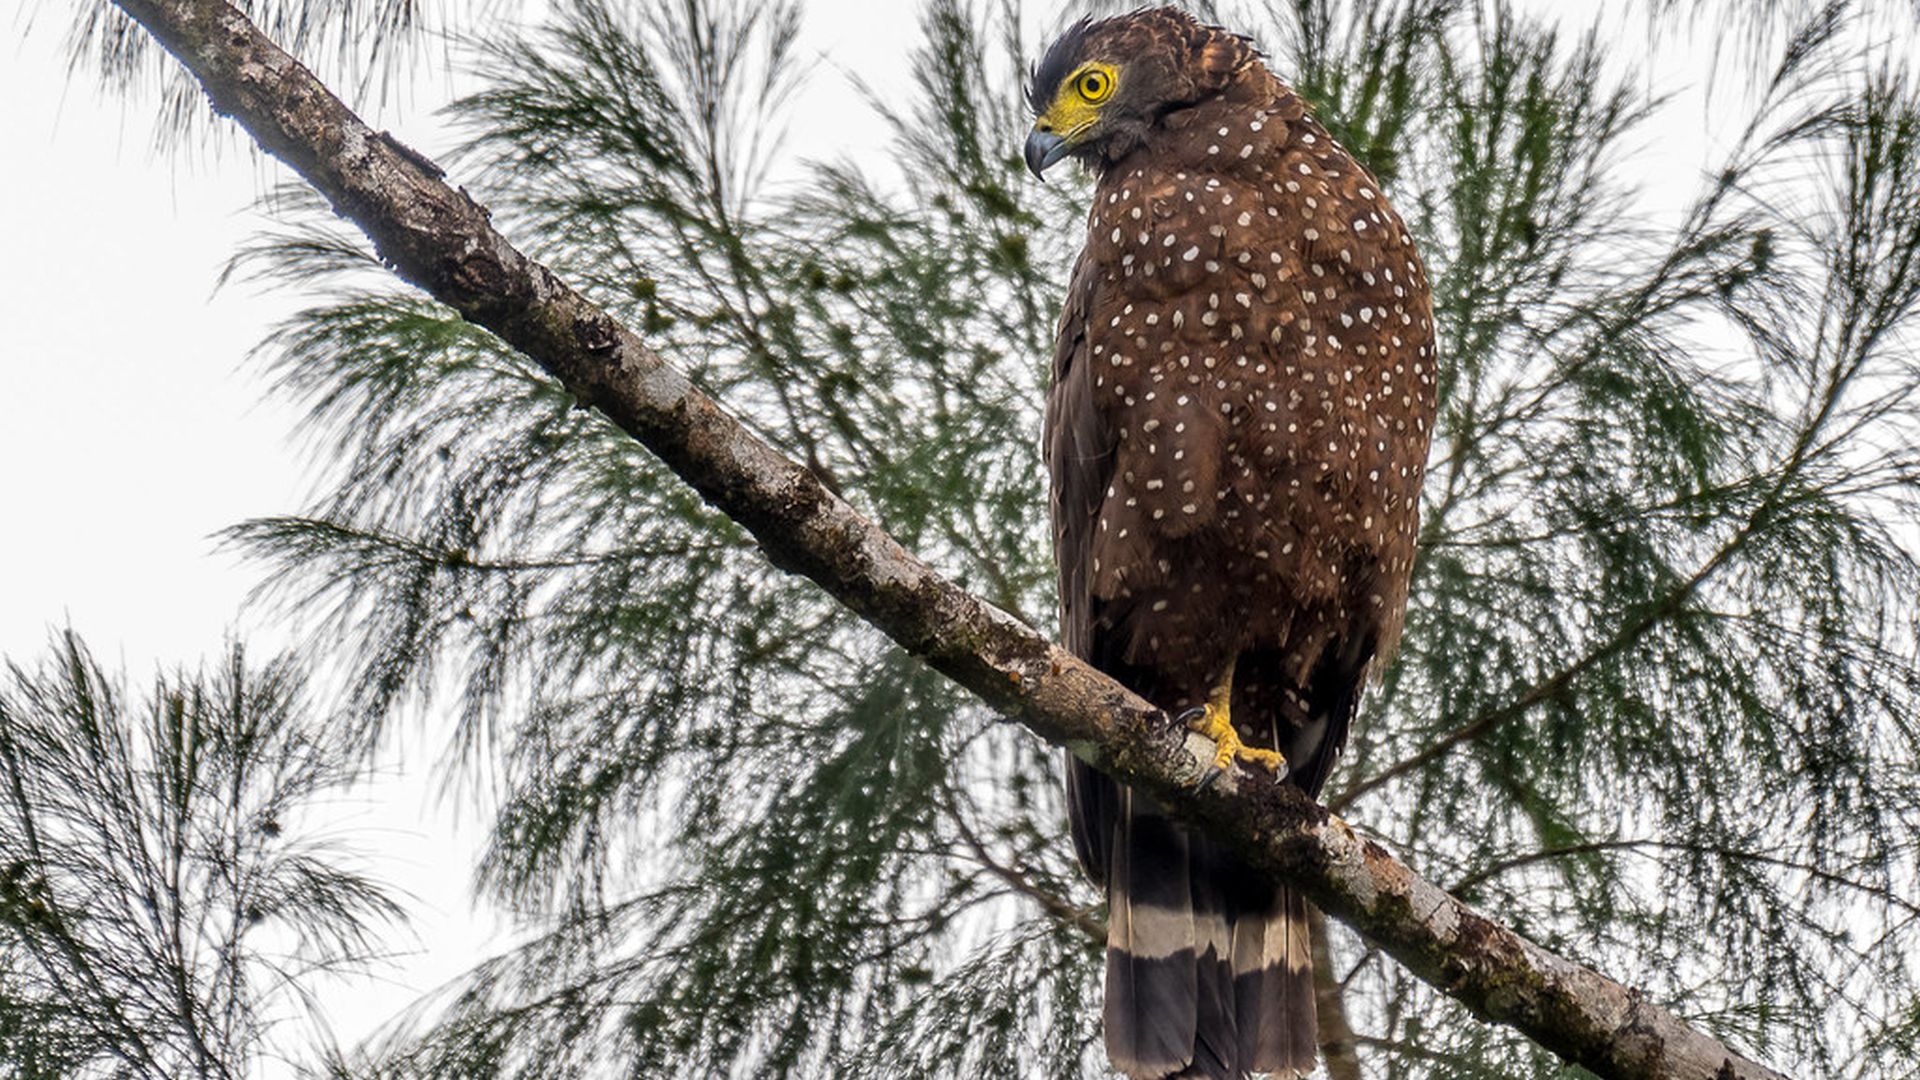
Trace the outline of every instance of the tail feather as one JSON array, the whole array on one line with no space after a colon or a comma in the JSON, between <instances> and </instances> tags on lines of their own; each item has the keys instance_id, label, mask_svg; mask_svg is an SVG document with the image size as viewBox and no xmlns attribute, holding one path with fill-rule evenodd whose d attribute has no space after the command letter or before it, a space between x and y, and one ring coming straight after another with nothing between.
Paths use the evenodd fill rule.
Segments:
<instances>
[{"instance_id":1,"label":"tail feather","mask_svg":"<svg viewBox=\"0 0 1920 1080\"><path fill-rule=\"evenodd\" d=\"M1228 854L1170 820L1149 801L1122 787L1118 793L1108 877L1110 906L1105 1021L1109 1058L1116 1069L1139 1080L1179 1077L1195 1080L1239 1080L1257 1071L1283 1080L1312 1071L1316 1050L1316 1024L1305 900L1292 890L1274 886Z\"/></svg>"},{"instance_id":2,"label":"tail feather","mask_svg":"<svg viewBox=\"0 0 1920 1080\"><path fill-rule=\"evenodd\" d=\"M1241 1018L1238 1005L1231 948L1234 923L1232 880L1225 873L1218 848L1201 838L1191 838L1191 900L1195 921L1194 960L1199 997L1191 1040L1192 1056L1190 1065L1179 1076L1212 1080L1237 1080L1239 1074Z\"/></svg>"},{"instance_id":3,"label":"tail feather","mask_svg":"<svg viewBox=\"0 0 1920 1080\"><path fill-rule=\"evenodd\" d=\"M1257 1000L1249 1003L1249 1010L1262 1016L1248 1066L1255 1072L1269 1072L1281 1077L1312 1071L1317 1051L1317 1022L1306 901L1296 891L1283 887L1277 890L1272 908L1259 923L1264 927L1262 955L1257 969L1240 969L1248 986L1258 986Z\"/></svg>"},{"instance_id":4,"label":"tail feather","mask_svg":"<svg viewBox=\"0 0 1920 1080\"><path fill-rule=\"evenodd\" d=\"M1234 981L1236 1011L1250 1017L1261 1015L1263 1003L1275 997L1282 984L1266 969L1269 962L1269 941L1277 928L1272 926L1269 912L1248 913L1233 924L1231 969L1238 974ZM1272 1043L1271 1030L1275 1025L1254 1022L1239 1032L1237 1059L1251 1063L1273 1057L1263 1042Z\"/></svg>"},{"instance_id":5,"label":"tail feather","mask_svg":"<svg viewBox=\"0 0 1920 1080\"><path fill-rule=\"evenodd\" d=\"M1194 912L1190 903L1188 834L1154 808L1137 804L1133 791L1122 788L1109 865L1110 908L1104 1017L1109 1057L1115 1067L1130 1076L1158 1078L1173 1075L1191 1059L1199 996L1194 952Z\"/></svg>"}]
</instances>

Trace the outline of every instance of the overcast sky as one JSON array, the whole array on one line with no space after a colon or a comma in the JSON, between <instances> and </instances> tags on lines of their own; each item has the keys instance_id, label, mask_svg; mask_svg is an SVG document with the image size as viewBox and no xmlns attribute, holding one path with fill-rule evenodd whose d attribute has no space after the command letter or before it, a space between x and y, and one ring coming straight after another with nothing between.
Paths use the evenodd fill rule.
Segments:
<instances>
[{"instance_id":1,"label":"overcast sky","mask_svg":"<svg viewBox=\"0 0 1920 1080\"><path fill-rule=\"evenodd\" d=\"M0 57L0 232L8 255L0 264L0 547L0 653L29 662L43 651L50 628L72 624L105 660L143 680L154 668L212 655L236 625L265 653L279 643L271 623L241 616L258 571L217 550L211 534L246 518L297 511L308 491L285 405L267 401L247 353L301 296L214 286L223 262L258 225L248 206L278 172L249 153L155 155L151 101L105 100L86 79L68 80L59 40L65 4L39 3L40 28L22 43L19 7L5 9L8 38ZM500 925L466 900L475 835L433 798L426 768L440 744L431 731L413 730L395 760L408 763L339 814L332 827L354 831L378 874L415 894L420 939L380 980L328 995L335 1031L349 1041L501 943ZM822 61L794 109L789 148L800 155L872 157L888 136L849 84L848 72L882 88L912 88L905 52L915 38L916 4L818 1L810 6L803 42ZM1651 85L1684 99L1647 133L1647 207L1671 214L1694 189L1716 133L1697 99L1702 71L1681 55L1660 60L1635 47ZM446 91L423 86L406 104L374 119L436 157L448 142L430 115Z\"/></svg>"}]
</instances>

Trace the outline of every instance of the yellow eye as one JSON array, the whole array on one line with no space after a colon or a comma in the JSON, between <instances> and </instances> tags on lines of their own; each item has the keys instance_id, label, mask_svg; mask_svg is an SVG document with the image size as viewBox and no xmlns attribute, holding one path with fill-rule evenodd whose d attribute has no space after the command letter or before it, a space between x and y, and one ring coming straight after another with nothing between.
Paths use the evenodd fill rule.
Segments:
<instances>
[{"instance_id":1,"label":"yellow eye","mask_svg":"<svg viewBox=\"0 0 1920 1080\"><path fill-rule=\"evenodd\" d=\"M1111 94L1113 87L1113 80L1107 73L1097 70L1090 70L1081 74L1076 81L1077 91L1083 99L1091 103L1099 103Z\"/></svg>"}]
</instances>

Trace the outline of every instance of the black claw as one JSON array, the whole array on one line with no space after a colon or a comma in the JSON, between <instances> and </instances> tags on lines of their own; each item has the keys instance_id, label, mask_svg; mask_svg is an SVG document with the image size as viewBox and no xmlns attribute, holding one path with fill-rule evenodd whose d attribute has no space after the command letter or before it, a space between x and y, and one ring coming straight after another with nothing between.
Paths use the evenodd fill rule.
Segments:
<instances>
[{"instance_id":1,"label":"black claw","mask_svg":"<svg viewBox=\"0 0 1920 1080\"><path fill-rule=\"evenodd\" d=\"M1194 791L1204 791L1226 771L1219 767L1210 765L1195 786Z\"/></svg>"},{"instance_id":2,"label":"black claw","mask_svg":"<svg viewBox=\"0 0 1920 1080\"><path fill-rule=\"evenodd\" d=\"M1174 721L1190 728L1193 723L1206 715L1206 709L1203 705L1187 709L1175 716Z\"/></svg>"}]
</instances>

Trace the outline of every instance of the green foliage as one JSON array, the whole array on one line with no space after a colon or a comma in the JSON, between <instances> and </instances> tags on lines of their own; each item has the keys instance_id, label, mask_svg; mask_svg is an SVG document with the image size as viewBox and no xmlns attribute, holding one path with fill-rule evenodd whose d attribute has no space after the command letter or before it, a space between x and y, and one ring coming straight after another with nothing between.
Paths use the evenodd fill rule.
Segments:
<instances>
[{"instance_id":1,"label":"green foliage","mask_svg":"<svg viewBox=\"0 0 1920 1080\"><path fill-rule=\"evenodd\" d=\"M256 26L331 83L336 92L364 107L384 105L400 75L445 62L447 37L454 32L476 33L505 10L519 5L516 0L231 0ZM69 66L75 72L90 71L107 90L118 95L151 96L159 100L155 144L178 149L188 137L202 141L224 140L231 133L207 122L212 118L200 85L137 23L112 0L78 0L50 5L62 9ZM30 30L44 12L43 0L22 0L20 23Z\"/></svg>"},{"instance_id":2,"label":"green foliage","mask_svg":"<svg viewBox=\"0 0 1920 1080\"><path fill-rule=\"evenodd\" d=\"M37 670L11 665L0 695L0 946L0 1075L10 1080L56 1077L241 1077L268 1054L270 1028L305 1008L315 974L358 966L370 954L374 932L402 915L379 886L349 868L338 844L303 837L303 812L357 779L349 758L304 711L304 687L289 661L249 668L238 650L214 670L160 677L143 703L129 701L123 683L104 672L70 631Z\"/></svg>"},{"instance_id":3,"label":"green foliage","mask_svg":"<svg viewBox=\"0 0 1920 1080\"><path fill-rule=\"evenodd\" d=\"M1536 24L1496 1L1294 2L1262 12L1221 4L1217 18L1250 30L1344 142L1379 172L1420 237L1437 285L1444 395L1403 656L1368 702L1330 797L1423 870L1548 947L1594 964L1795 1074L1897 1077L1914 1069L1920 815L1915 308L1920 299L1920 107L1910 61L1857 43L1889 7L1742 5L1744 59L1766 58L1718 165L1677 220L1646 212L1629 181L1643 124L1663 113L1589 35ZM247 524L231 537L273 567L273 592L348 680L358 746L411 705L454 705L458 759L502 788L480 885L539 929L339 1070L349 1075L1097 1075L1098 908L1069 865L1053 759L799 582L783 576L655 462L496 342L398 286L318 206L286 198L283 227L243 259L247 271L330 292L283 327L264 351L284 391L305 402L333 492L304 516ZM1018 71L1035 49L1017 9L927 6L918 105L892 115L898 176L855 161L799 165L779 145L795 73L796 8L717 1L632 5L566 0L544 25L475 46L479 90L453 107L466 140L456 166L513 237L638 328L704 386L936 565L1002 606L1044 625L1053 606L1036 431L1058 287L1078 238L1085 187L1034 185L1019 168ZM1342 933L1334 952L1371 1077L1566 1075L1511 1032L1490 1030Z\"/></svg>"},{"instance_id":4,"label":"green foliage","mask_svg":"<svg viewBox=\"0 0 1920 1080\"><path fill-rule=\"evenodd\" d=\"M329 647L347 646L359 715L375 722L456 674L464 748L495 763L506 790L482 885L504 902L561 919L535 947L483 969L431 1040L400 1055L424 1073L494 1069L534 1076L616 1059L637 1075L752 1060L761 1068L890 1067L880 1048L952 1037L950 1011L1004 984L1015 957L1056 956L1022 991L1077 1004L1059 1014L1076 1068L1091 1045L1089 924L1023 926L1010 894L1069 895L1050 757L799 581L781 577L663 469L508 353L440 310L379 285L302 314L269 349L284 386L309 402L322 449L338 463L339 493L311 517L252 523L233 533L249 549L326 573L285 578L278 593ZM1063 262L1073 238L1045 229L1017 172L1016 102L965 112L955 102L993 100L1015 77L1007 57L992 61L959 11L933 11L924 68L948 73L948 89L898 124L915 139L911 190L895 196L849 165L822 165L799 193L768 195L762 130L790 84L791 11L655 7L638 16L585 4L551 30L483 49L486 87L457 110L475 137L462 157L504 179L495 214L556 268L651 334L754 426L827 474L907 543L1010 611L1051 610L1033 445L1056 286L1042 268ZM294 230L254 253L253 270L296 277L373 268L305 215ZM987 1073L1014 1071L1031 1053L1025 1009L999 1010L1003 1041L982 1043L972 1059ZM953 933L995 942L980 963L950 971Z\"/></svg>"}]
</instances>

